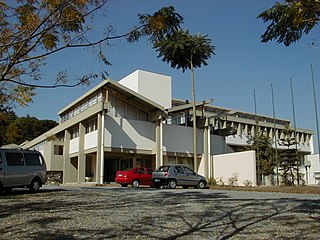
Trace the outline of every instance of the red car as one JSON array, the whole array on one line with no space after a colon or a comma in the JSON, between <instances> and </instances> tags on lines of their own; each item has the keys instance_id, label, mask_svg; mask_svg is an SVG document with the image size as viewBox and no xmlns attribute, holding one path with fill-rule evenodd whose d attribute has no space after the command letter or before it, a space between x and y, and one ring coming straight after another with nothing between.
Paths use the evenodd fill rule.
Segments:
<instances>
[{"instance_id":1,"label":"red car","mask_svg":"<svg viewBox=\"0 0 320 240\"><path fill-rule=\"evenodd\" d=\"M121 184L122 187L127 187L129 184L136 188L140 185L148 185L153 186L152 179L152 177L153 169L142 167L136 167L128 170L118 171L116 173L116 177L115 179L116 183Z\"/></svg>"}]
</instances>

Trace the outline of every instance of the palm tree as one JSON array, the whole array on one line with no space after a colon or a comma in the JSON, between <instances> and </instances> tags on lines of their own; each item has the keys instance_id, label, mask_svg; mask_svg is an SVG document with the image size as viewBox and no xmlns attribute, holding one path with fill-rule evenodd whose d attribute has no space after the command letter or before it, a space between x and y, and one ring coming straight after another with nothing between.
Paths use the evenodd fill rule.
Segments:
<instances>
[{"instance_id":1,"label":"palm tree","mask_svg":"<svg viewBox=\"0 0 320 240\"><path fill-rule=\"evenodd\" d=\"M201 67L201 65L207 65L207 61L211 56L214 52L215 47L211 45L211 39L208 38L208 35L204 35L198 34L194 35L190 35L188 30L181 30L169 35L164 39L153 46L159 54L158 57L162 58L162 61L170 63L172 68L182 69L183 73L187 69L191 69L192 91L192 97L193 119L193 133L194 163L194 170L197 171L198 169L197 152L196 127L196 119L195 98L194 75L194 68Z\"/></svg>"}]
</instances>

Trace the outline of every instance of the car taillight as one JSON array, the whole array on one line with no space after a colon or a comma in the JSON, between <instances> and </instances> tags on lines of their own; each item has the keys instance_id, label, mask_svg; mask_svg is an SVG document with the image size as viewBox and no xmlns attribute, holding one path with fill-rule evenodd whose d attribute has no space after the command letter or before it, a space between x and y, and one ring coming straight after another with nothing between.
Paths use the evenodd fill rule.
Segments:
<instances>
[{"instance_id":1,"label":"car taillight","mask_svg":"<svg viewBox=\"0 0 320 240\"><path fill-rule=\"evenodd\" d=\"M168 172L166 172L168 171L164 172L164 176L168 176Z\"/></svg>"}]
</instances>

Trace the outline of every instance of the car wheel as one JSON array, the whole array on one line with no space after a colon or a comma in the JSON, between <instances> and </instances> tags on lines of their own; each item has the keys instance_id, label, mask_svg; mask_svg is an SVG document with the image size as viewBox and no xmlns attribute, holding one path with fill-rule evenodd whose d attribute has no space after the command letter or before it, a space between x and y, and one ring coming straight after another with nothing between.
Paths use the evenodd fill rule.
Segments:
<instances>
[{"instance_id":1,"label":"car wheel","mask_svg":"<svg viewBox=\"0 0 320 240\"><path fill-rule=\"evenodd\" d=\"M198 184L198 188L201 189L205 188L206 184L204 181L200 181Z\"/></svg>"},{"instance_id":2,"label":"car wheel","mask_svg":"<svg viewBox=\"0 0 320 240\"><path fill-rule=\"evenodd\" d=\"M175 189L176 187L176 181L174 180L170 180L168 183L168 187L172 189Z\"/></svg>"},{"instance_id":3,"label":"car wheel","mask_svg":"<svg viewBox=\"0 0 320 240\"><path fill-rule=\"evenodd\" d=\"M40 179L33 179L29 187L29 190L34 193L39 192L40 186L41 188L41 184L39 180Z\"/></svg>"},{"instance_id":4,"label":"car wheel","mask_svg":"<svg viewBox=\"0 0 320 240\"><path fill-rule=\"evenodd\" d=\"M132 183L132 185L133 187L138 188L140 184L138 180L134 180Z\"/></svg>"},{"instance_id":5,"label":"car wheel","mask_svg":"<svg viewBox=\"0 0 320 240\"><path fill-rule=\"evenodd\" d=\"M121 184L122 187L127 187L129 185L127 184Z\"/></svg>"}]
</instances>

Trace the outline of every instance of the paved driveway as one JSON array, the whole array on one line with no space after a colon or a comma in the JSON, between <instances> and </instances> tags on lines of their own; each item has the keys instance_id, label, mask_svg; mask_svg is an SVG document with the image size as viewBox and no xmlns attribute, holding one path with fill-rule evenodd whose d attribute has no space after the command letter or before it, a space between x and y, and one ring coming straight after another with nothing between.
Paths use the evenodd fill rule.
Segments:
<instances>
[{"instance_id":1,"label":"paved driveway","mask_svg":"<svg viewBox=\"0 0 320 240\"><path fill-rule=\"evenodd\" d=\"M131 188L109 187L44 187L39 194L30 194L24 190L15 191L10 195L0 196L0 239L160 239L320 239L320 195L299 195L272 193L239 192L211 190L181 189L172 190L164 189L159 190L147 188L135 189Z\"/></svg>"}]
</instances>

